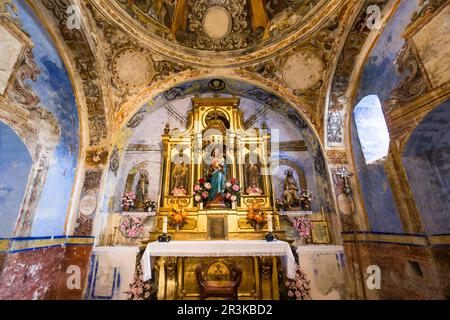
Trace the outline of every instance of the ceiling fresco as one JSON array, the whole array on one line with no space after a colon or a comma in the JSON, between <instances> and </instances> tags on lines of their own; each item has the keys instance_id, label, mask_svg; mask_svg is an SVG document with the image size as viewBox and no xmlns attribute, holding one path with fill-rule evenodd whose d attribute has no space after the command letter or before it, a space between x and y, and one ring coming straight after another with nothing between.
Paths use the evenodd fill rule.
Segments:
<instances>
[{"instance_id":1,"label":"ceiling fresco","mask_svg":"<svg viewBox=\"0 0 450 320\"><path fill-rule=\"evenodd\" d=\"M206 51L229 51L249 48L257 44L263 43L270 39L280 39L285 37L297 30L306 23L308 17L319 13L323 1L317 0L260 0L256 1L242 0L115 0L126 13L149 31L166 40L189 48Z\"/></svg>"}]
</instances>

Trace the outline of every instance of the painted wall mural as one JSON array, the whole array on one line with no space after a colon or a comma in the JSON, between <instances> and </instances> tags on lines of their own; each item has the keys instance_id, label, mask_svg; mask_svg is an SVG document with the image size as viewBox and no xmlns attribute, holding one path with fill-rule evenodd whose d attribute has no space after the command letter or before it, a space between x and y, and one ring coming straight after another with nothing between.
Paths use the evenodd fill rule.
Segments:
<instances>
[{"instance_id":1,"label":"painted wall mural","mask_svg":"<svg viewBox=\"0 0 450 320\"><path fill-rule=\"evenodd\" d=\"M26 147L22 141L10 127L0 122L0 211L0 238L8 238L12 237L17 220L19 211L21 207L28 180L28 176L32 165L32 159Z\"/></svg>"},{"instance_id":2,"label":"painted wall mural","mask_svg":"<svg viewBox=\"0 0 450 320\"><path fill-rule=\"evenodd\" d=\"M450 234L450 133L448 126L450 122L450 100L439 106L426 116L412 134L405 148L403 157L403 161L413 193L427 233L432 234Z\"/></svg>"},{"instance_id":3,"label":"painted wall mural","mask_svg":"<svg viewBox=\"0 0 450 320\"><path fill-rule=\"evenodd\" d=\"M364 157L355 123L356 122L352 121L352 143L353 151L357 173L366 212L369 222L372 231L377 232L402 233L403 229L401 224L400 217L397 210L384 166L383 160L375 163L368 165Z\"/></svg>"},{"instance_id":4,"label":"painted wall mural","mask_svg":"<svg viewBox=\"0 0 450 320\"><path fill-rule=\"evenodd\" d=\"M397 73L396 64L397 57L405 42L403 35L404 30L409 24L415 12L420 9L419 1L401 1L396 11L387 24L384 30L370 54L362 73L355 101L359 104L366 96L377 95L382 105L390 97L393 90L403 78ZM403 233L403 228L384 166L384 161L380 160L368 165L362 151L360 139L364 138L364 134L358 135L355 122L355 116L352 112L351 129L352 144L357 173L365 208L372 231L398 233ZM366 121L370 118L368 114L359 116L358 121Z\"/></svg>"},{"instance_id":5,"label":"painted wall mural","mask_svg":"<svg viewBox=\"0 0 450 320\"><path fill-rule=\"evenodd\" d=\"M401 1L399 6L396 11L387 24L382 33L375 46L372 50L368 58L362 74L359 89L357 95L356 101L360 100L364 97L371 94L377 94L382 104L389 98L393 89L400 83L402 79L398 74L396 68L396 59L405 42L403 35L404 30L410 22L415 12L420 10L419 0L409 0L407 1Z\"/></svg>"},{"instance_id":6,"label":"painted wall mural","mask_svg":"<svg viewBox=\"0 0 450 320\"><path fill-rule=\"evenodd\" d=\"M53 235L63 234L65 221L71 196L76 172L79 149L79 125L78 112L70 80L67 71L52 42L50 35L43 29L42 24L24 1L15 1L18 10L18 14L21 20L24 31L28 33L34 43L33 54L40 73L36 82L29 82L30 86L39 97L41 101L40 105L55 115L61 130L61 138L52 157L44 188L36 213L32 231L32 236Z\"/></svg>"}]
</instances>

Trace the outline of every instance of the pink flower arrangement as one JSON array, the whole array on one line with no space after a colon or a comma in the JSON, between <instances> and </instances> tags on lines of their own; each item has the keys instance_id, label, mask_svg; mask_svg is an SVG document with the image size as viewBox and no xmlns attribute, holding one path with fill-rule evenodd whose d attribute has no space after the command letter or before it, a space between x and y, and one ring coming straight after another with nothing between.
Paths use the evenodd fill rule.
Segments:
<instances>
[{"instance_id":1,"label":"pink flower arrangement","mask_svg":"<svg viewBox=\"0 0 450 320\"><path fill-rule=\"evenodd\" d=\"M288 290L287 294L289 299L296 300L311 300L309 284L311 283L307 278L305 273L301 269L297 263L296 274L295 279L286 279L285 285Z\"/></svg>"},{"instance_id":2,"label":"pink flower arrangement","mask_svg":"<svg viewBox=\"0 0 450 320\"><path fill-rule=\"evenodd\" d=\"M226 183L226 187L224 195L226 201L231 202L235 202L239 200L241 195L241 188L239 182L234 178L229 181L231 182Z\"/></svg>"},{"instance_id":3,"label":"pink flower arrangement","mask_svg":"<svg viewBox=\"0 0 450 320\"><path fill-rule=\"evenodd\" d=\"M136 204L136 194L133 192L125 192L122 194L121 203L121 207L123 211L129 211L134 208L135 208Z\"/></svg>"},{"instance_id":4,"label":"pink flower arrangement","mask_svg":"<svg viewBox=\"0 0 450 320\"><path fill-rule=\"evenodd\" d=\"M156 287L149 282L151 281L143 282L143 276L142 267L139 262L136 267L136 271L134 276L133 283L130 284L130 289L125 292L128 296L128 300L156 300L156 296L157 292Z\"/></svg>"},{"instance_id":5,"label":"pink flower arrangement","mask_svg":"<svg viewBox=\"0 0 450 320\"><path fill-rule=\"evenodd\" d=\"M292 223L294 228L302 239L309 239L311 236L311 231L313 227L313 226L309 220L303 217L297 217L292 219Z\"/></svg>"},{"instance_id":6,"label":"pink flower arrangement","mask_svg":"<svg viewBox=\"0 0 450 320\"><path fill-rule=\"evenodd\" d=\"M187 190L183 187L182 186L178 188L174 188L172 191L172 193L173 195L178 197L179 196L185 196L187 194Z\"/></svg>"},{"instance_id":7,"label":"pink flower arrangement","mask_svg":"<svg viewBox=\"0 0 450 320\"><path fill-rule=\"evenodd\" d=\"M194 202L197 204L202 202L206 202L210 193L207 191L211 189L211 184L209 183L205 183L205 179L199 179L199 183L194 186L194 190L193 194L194 198Z\"/></svg>"},{"instance_id":8,"label":"pink flower arrangement","mask_svg":"<svg viewBox=\"0 0 450 320\"><path fill-rule=\"evenodd\" d=\"M126 238L133 239L140 238L144 233L144 227L143 222L141 218L129 217L128 217L121 222L119 229L121 234Z\"/></svg>"},{"instance_id":9,"label":"pink flower arrangement","mask_svg":"<svg viewBox=\"0 0 450 320\"><path fill-rule=\"evenodd\" d=\"M246 191L248 193L246 194L253 195L261 195L263 192L261 188L257 187L248 187Z\"/></svg>"}]
</instances>

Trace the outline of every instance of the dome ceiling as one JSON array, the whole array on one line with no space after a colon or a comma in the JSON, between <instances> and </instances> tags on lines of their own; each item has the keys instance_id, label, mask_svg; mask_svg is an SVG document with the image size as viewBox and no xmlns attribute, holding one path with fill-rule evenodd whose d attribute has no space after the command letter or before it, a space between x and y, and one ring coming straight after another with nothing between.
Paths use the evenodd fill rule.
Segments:
<instances>
[{"instance_id":1,"label":"dome ceiling","mask_svg":"<svg viewBox=\"0 0 450 320\"><path fill-rule=\"evenodd\" d=\"M337 1L331 5L329 1L319 0L115 0L102 4L115 13L116 18L129 25L134 25L136 31L153 40L159 40L162 45L172 45L172 49L184 48L189 52L204 56L207 51L212 55L220 53L227 57L233 54L251 53L278 43L300 32L306 34L316 28L336 6Z\"/></svg>"}]
</instances>

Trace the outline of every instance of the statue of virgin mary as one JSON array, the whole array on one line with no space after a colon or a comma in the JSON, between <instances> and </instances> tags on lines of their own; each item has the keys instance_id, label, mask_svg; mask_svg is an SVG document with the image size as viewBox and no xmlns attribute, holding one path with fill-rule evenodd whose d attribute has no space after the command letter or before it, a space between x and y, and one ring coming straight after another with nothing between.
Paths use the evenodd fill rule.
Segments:
<instances>
[{"instance_id":1,"label":"statue of virgin mary","mask_svg":"<svg viewBox=\"0 0 450 320\"><path fill-rule=\"evenodd\" d=\"M221 195L224 193L226 186L226 169L225 162L224 158L220 158L216 148L212 154L213 158L209 170L208 175L210 179L211 188L209 192L208 202L214 201L219 194Z\"/></svg>"}]
</instances>

